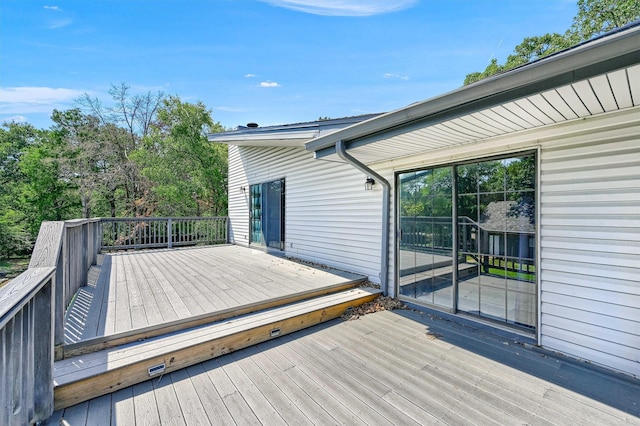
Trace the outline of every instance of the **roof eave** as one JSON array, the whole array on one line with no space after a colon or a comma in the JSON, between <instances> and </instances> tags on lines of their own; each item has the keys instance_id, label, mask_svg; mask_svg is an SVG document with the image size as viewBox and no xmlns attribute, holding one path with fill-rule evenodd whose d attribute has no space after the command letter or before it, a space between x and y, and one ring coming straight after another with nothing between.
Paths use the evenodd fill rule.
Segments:
<instances>
[{"instance_id":1,"label":"roof eave","mask_svg":"<svg viewBox=\"0 0 640 426\"><path fill-rule=\"evenodd\" d=\"M308 142L305 149L316 152L316 156L326 156L335 153L335 143L339 140L346 142L359 141L358 146L370 143L365 138L373 140L375 135L395 130L413 123L424 126L430 119L434 122L474 112L478 110L595 76L640 62L640 25L637 23L626 31L603 37L496 76L488 78L437 97L416 103Z\"/></svg>"}]
</instances>

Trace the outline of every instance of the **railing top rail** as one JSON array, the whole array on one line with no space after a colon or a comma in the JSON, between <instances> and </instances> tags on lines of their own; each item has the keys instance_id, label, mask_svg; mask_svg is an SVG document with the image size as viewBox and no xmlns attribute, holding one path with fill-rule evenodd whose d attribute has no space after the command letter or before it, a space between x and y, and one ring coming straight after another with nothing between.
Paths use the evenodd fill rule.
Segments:
<instances>
[{"instance_id":1,"label":"railing top rail","mask_svg":"<svg viewBox=\"0 0 640 426\"><path fill-rule=\"evenodd\" d=\"M63 242L62 240L65 224L64 222L43 222L34 247L33 253L30 260L29 268L40 267L53 267L57 266L58 258Z\"/></svg>"},{"instance_id":2,"label":"railing top rail","mask_svg":"<svg viewBox=\"0 0 640 426\"><path fill-rule=\"evenodd\" d=\"M64 227L69 228L81 226L87 223L93 223L98 222L102 219L98 218L90 218L88 219L84 218L86 219L73 219L64 221Z\"/></svg>"},{"instance_id":3,"label":"railing top rail","mask_svg":"<svg viewBox=\"0 0 640 426\"><path fill-rule=\"evenodd\" d=\"M27 303L31 300L38 291L42 288L55 272L55 267L45 267L37 268L28 269L17 277L13 279L7 284L0 289L0 329Z\"/></svg>"},{"instance_id":4,"label":"railing top rail","mask_svg":"<svg viewBox=\"0 0 640 426\"><path fill-rule=\"evenodd\" d=\"M129 217L107 218L100 218L100 221L105 222L110 222L133 221L139 221L143 222L148 221L165 221L169 219L174 221L179 220L223 220L228 218L225 216L200 216L196 217Z\"/></svg>"}]
</instances>

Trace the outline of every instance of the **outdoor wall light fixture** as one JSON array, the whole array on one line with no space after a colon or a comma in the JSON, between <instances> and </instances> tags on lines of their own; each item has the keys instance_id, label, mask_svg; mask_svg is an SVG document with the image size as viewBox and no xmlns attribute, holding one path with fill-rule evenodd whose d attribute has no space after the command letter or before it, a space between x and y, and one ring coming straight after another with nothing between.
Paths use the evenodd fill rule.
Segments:
<instances>
[{"instance_id":1,"label":"outdoor wall light fixture","mask_svg":"<svg viewBox=\"0 0 640 426\"><path fill-rule=\"evenodd\" d=\"M367 177L364 184L365 190L372 190L375 183L375 181L373 178L369 177Z\"/></svg>"}]
</instances>

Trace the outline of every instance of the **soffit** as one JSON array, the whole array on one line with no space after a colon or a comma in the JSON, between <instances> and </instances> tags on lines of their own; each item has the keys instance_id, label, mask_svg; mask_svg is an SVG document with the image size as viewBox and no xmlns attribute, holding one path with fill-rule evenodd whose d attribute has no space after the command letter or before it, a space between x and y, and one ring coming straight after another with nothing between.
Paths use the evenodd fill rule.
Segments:
<instances>
[{"instance_id":1,"label":"soffit","mask_svg":"<svg viewBox=\"0 0 640 426\"><path fill-rule=\"evenodd\" d=\"M349 152L361 162L368 164L397 159L431 151L478 142L485 140L578 119L582 119L613 111L621 110L640 105L640 65L634 65L521 98L442 121L437 120L432 124L419 123L384 134L374 135L370 137L352 141L348 145ZM340 161L336 154L332 153L321 158Z\"/></svg>"}]
</instances>

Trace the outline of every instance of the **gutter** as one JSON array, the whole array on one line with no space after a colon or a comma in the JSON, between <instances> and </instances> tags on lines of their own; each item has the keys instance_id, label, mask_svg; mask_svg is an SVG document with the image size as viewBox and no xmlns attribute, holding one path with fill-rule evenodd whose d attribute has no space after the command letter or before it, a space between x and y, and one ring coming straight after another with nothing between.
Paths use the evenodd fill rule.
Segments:
<instances>
[{"instance_id":1,"label":"gutter","mask_svg":"<svg viewBox=\"0 0 640 426\"><path fill-rule=\"evenodd\" d=\"M334 154L334 144L339 139L349 143L349 148L354 148L391 135L395 132L404 133L413 127L418 128L437 123L531 95L637 64L640 58L640 20L594 39L508 71L455 90L364 121L331 134L319 137L306 144L306 149L315 152L316 159Z\"/></svg>"},{"instance_id":2,"label":"gutter","mask_svg":"<svg viewBox=\"0 0 640 426\"><path fill-rule=\"evenodd\" d=\"M343 160L368 176L372 177L377 181L381 183L383 187L382 217L381 244L381 251L380 284L384 296L387 296L388 290L389 255L390 203L390 191L391 187L388 181L383 177L356 159L346 152L345 144L342 140L338 140L335 144L335 149L338 156Z\"/></svg>"}]
</instances>

